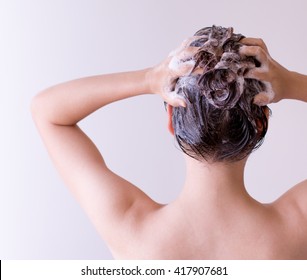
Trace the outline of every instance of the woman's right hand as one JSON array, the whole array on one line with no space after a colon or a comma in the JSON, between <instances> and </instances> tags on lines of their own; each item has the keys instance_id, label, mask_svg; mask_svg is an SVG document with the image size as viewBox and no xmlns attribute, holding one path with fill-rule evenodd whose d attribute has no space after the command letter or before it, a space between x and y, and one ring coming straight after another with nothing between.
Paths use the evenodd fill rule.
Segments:
<instances>
[{"instance_id":1,"label":"woman's right hand","mask_svg":"<svg viewBox=\"0 0 307 280\"><path fill-rule=\"evenodd\" d=\"M265 44L262 39L250 38L245 38L240 41L244 46L241 47L239 51L241 55L254 57L260 62L260 66L252 68L246 73L245 78L257 79L263 82L266 87L266 91L262 92L255 96L254 103L260 106L263 106L272 103L277 102L284 98L287 98L287 96L291 90L291 79L292 75L290 71L285 68L278 63L270 56L267 48Z\"/></svg>"}]
</instances>

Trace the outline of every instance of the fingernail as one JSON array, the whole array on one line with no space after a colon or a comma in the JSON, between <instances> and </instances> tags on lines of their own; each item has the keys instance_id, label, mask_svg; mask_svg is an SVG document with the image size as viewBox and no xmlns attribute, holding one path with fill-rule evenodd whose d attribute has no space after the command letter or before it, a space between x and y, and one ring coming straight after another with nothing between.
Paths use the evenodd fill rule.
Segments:
<instances>
[{"instance_id":1,"label":"fingernail","mask_svg":"<svg viewBox=\"0 0 307 280\"><path fill-rule=\"evenodd\" d=\"M181 106L185 108L186 108L186 103L184 101L180 101L180 106Z\"/></svg>"}]
</instances>

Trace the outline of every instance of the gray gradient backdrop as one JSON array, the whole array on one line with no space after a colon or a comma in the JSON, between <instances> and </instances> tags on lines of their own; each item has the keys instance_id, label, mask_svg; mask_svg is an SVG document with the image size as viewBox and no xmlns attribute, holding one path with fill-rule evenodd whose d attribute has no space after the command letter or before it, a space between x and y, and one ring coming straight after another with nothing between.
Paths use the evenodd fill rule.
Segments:
<instances>
[{"instance_id":1,"label":"gray gradient backdrop","mask_svg":"<svg viewBox=\"0 0 307 280\"><path fill-rule=\"evenodd\" d=\"M79 77L104 73L137 69L154 65L159 62L184 39L200 28L214 24L234 27L237 32L254 37L262 37L266 42L273 57L289 69L307 73L306 49L307 5L306 0L278 1L223 1L191 0L187 1L163 0L62 0L44 1L0 0L0 92L1 96L0 179L0 259L107 259L112 258L105 244L100 238L82 210L65 187L51 163L31 119L29 105L32 97L42 89L54 84ZM184 179L184 161L166 127L166 117L162 100L157 96L143 96L113 104L82 121L81 125L101 150L107 162L114 171L134 183L159 202L166 203L176 198ZM251 195L262 202L271 202L298 182L306 178L307 154L306 104L294 101L285 101L271 106L273 114L265 143L249 160L246 172L246 185Z\"/></svg>"}]
</instances>

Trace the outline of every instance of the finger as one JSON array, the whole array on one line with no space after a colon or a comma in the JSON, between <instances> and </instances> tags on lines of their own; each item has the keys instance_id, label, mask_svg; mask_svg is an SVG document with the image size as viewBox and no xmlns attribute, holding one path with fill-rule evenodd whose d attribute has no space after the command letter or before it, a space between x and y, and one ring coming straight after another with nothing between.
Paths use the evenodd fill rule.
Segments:
<instances>
[{"instance_id":1,"label":"finger","mask_svg":"<svg viewBox=\"0 0 307 280\"><path fill-rule=\"evenodd\" d=\"M254 57L262 64L266 63L268 60L268 55L261 47L257 46L242 46L241 48L240 46L239 53L241 55L250 56Z\"/></svg>"},{"instance_id":2,"label":"finger","mask_svg":"<svg viewBox=\"0 0 307 280\"><path fill-rule=\"evenodd\" d=\"M250 69L244 74L244 78L248 78L253 79L265 81L267 80L267 72L266 68L262 67L255 67Z\"/></svg>"},{"instance_id":3,"label":"finger","mask_svg":"<svg viewBox=\"0 0 307 280\"><path fill-rule=\"evenodd\" d=\"M264 106L269 104L270 102L271 104L271 99L268 93L266 92L262 92L258 94L254 97L253 103L259 106Z\"/></svg>"},{"instance_id":4,"label":"finger","mask_svg":"<svg viewBox=\"0 0 307 280\"><path fill-rule=\"evenodd\" d=\"M189 38L185 40L184 40L179 47L178 47L170 52L168 56L175 56L184 50L190 43L190 38Z\"/></svg>"},{"instance_id":5,"label":"finger","mask_svg":"<svg viewBox=\"0 0 307 280\"><path fill-rule=\"evenodd\" d=\"M179 66L176 72L177 75L180 76L184 76L190 74L193 70L195 66L195 60L188 60L188 61L180 63L178 66Z\"/></svg>"},{"instance_id":6,"label":"finger","mask_svg":"<svg viewBox=\"0 0 307 280\"><path fill-rule=\"evenodd\" d=\"M174 73L179 76L184 75L190 72L194 67L196 62L194 61L196 60L191 59L184 61L179 58L176 56L174 56L170 61L168 66L173 72Z\"/></svg>"},{"instance_id":7,"label":"finger","mask_svg":"<svg viewBox=\"0 0 307 280\"><path fill-rule=\"evenodd\" d=\"M178 95L175 91L171 91L173 92L167 92L169 93L165 94L165 101L169 104L174 107L186 107L186 102L183 96Z\"/></svg>"},{"instance_id":8,"label":"finger","mask_svg":"<svg viewBox=\"0 0 307 280\"><path fill-rule=\"evenodd\" d=\"M187 47L186 49L182 51L178 54L172 57L172 58L169 63L169 68L174 71L177 75L185 75L189 73L194 69L196 62L194 59L194 56L199 49L198 47Z\"/></svg>"},{"instance_id":9,"label":"finger","mask_svg":"<svg viewBox=\"0 0 307 280\"><path fill-rule=\"evenodd\" d=\"M172 57L176 56L181 58L180 59L186 60L187 59L194 56L200 48L201 47L187 46L189 47L181 48L181 47L174 50L169 53L168 57Z\"/></svg>"},{"instance_id":10,"label":"finger","mask_svg":"<svg viewBox=\"0 0 307 280\"><path fill-rule=\"evenodd\" d=\"M250 46L258 46L262 48L267 52L268 52L268 49L266 45L262 39L260 38L244 38L240 40L240 43Z\"/></svg>"},{"instance_id":11,"label":"finger","mask_svg":"<svg viewBox=\"0 0 307 280\"><path fill-rule=\"evenodd\" d=\"M201 36L193 36L186 39L182 42L180 46L170 52L168 56L174 56L180 53L184 50L188 48L195 49L195 53L199 48L200 47L196 47L190 46L193 42L202 38L207 38L207 36L203 35Z\"/></svg>"},{"instance_id":12,"label":"finger","mask_svg":"<svg viewBox=\"0 0 307 280\"><path fill-rule=\"evenodd\" d=\"M199 51L200 47L187 47L184 49L176 55L177 57L183 61L185 61L193 58L195 54Z\"/></svg>"},{"instance_id":13,"label":"finger","mask_svg":"<svg viewBox=\"0 0 307 280\"><path fill-rule=\"evenodd\" d=\"M197 66L199 67L197 67L193 70L192 68L193 72L192 73L197 75L198 74L203 74L204 72L204 68Z\"/></svg>"},{"instance_id":14,"label":"finger","mask_svg":"<svg viewBox=\"0 0 307 280\"><path fill-rule=\"evenodd\" d=\"M190 46L193 42L202 38L207 38L207 36L193 36L189 38L188 38L181 43L181 45L170 53L169 56L173 56L178 54L182 52L184 50L191 48L190 50L194 49L195 52L197 50L201 47Z\"/></svg>"}]
</instances>

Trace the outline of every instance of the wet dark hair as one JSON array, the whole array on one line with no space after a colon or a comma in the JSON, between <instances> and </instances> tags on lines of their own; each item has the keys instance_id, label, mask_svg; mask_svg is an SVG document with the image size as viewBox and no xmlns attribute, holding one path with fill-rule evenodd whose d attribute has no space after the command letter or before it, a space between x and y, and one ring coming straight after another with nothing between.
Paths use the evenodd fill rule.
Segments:
<instances>
[{"instance_id":1,"label":"wet dark hair","mask_svg":"<svg viewBox=\"0 0 307 280\"><path fill-rule=\"evenodd\" d=\"M239 55L240 41L244 36L240 34L234 34L232 28L212 26L204 28L195 33L195 36L202 36L191 43L190 46L201 47L194 57L196 63L194 69L199 66L203 73L180 77L177 81L175 91L185 98L187 104L186 108L180 107L173 108L172 120L176 139L181 149L188 155L201 161L204 160L212 162L231 162L243 159L262 144L268 125L267 117L265 113L267 106L259 106L252 103L256 94L266 89L259 80L243 78L249 67L258 66L259 62L251 57L243 57Z\"/></svg>"}]
</instances>

